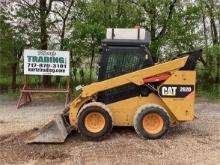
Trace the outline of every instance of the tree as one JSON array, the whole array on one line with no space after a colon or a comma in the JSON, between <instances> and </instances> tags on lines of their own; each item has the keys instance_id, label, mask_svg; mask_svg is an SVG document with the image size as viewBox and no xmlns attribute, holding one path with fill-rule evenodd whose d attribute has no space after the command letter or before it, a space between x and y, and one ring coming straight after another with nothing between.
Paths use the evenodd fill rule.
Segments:
<instances>
[{"instance_id":1,"label":"tree","mask_svg":"<svg viewBox=\"0 0 220 165\"><path fill-rule=\"evenodd\" d=\"M151 50L153 54L157 54L160 46L161 46L160 41L167 33L170 26L169 26L172 21L172 17L176 7L178 0L169 0L161 1L143 0L128 0L129 2L134 4L141 12L142 17L144 17L144 18L140 24L142 26L151 33L151 38L152 42L151 46Z\"/></svg>"},{"instance_id":2,"label":"tree","mask_svg":"<svg viewBox=\"0 0 220 165\"><path fill-rule=\"evenodd\" d=\"M9 23L6 23L6 18L3 16L5 15L0 15L0 31L1 35L0 40L0 55L1 59L0 68L0 73L3 74L9 67L12 77L11 84L11 88L14 93L16 89L16 86L17 68L22 55L22 53L25 42L21 40L19 36L11 27Z\"/></svg>"},{"instance_id":3,"label":"tree","mask_svg":"<svg viewBox=\"0 0 220 165\"><path fill-rule=\"evenodd\" d=\"M100 45L101 41L104 37L104 34L105 28L103 24L102 13L101 9L97 0L89 4L88 3L83 1L84 2L80 2L77 4L80 9L78 12L80 12L80 16L76 19L75 19L73 23L74 29L72 32L72 35L70 39L70 44L74 50L75 57L76 56L77 56L81 58L86 57L90 57L90 61L89 68L90 72L89 76L91 82L92 78L93 64L96 52L98 51L98 46Z\"/></svg>"},{"instance_id":4,"label":"tree","mask_svg":"<svg viewBox=\"0 0 220 165\"><path fill-rule=\"evenodd\" d=\"M68 2L63 2L63 3L62 7L56 5L52 11L51 9L51 14L54 14L54 16L58 15L58 18L55 18L55 21L60 22L61 19L61 28L59 29L56 27L55 27L59 34L60 38L60 50L65 50L65 37L66 29L70 27L71 26L67 26L71 23L68 22L68 18L71 12L71 8L73 7L75 0L71 0L68 4ZM57 76L56 79L56 84L59 84L60 80L60 76Z\"/></svg>"},{"instance_id":5,"label":"tree","mask_svg":"<svg viewBox=\"0 0 220 165\"><path fill-rule=\"evenodd\" d=\"M216 0L212 0L204 1L206 0L201 0L199 1L200 5L200 8L202 12L203 22L203 30L205 41L206 48L205 52L207 65L206 68L207 70L205 71L203 76L205 77L209 77L209 82L212 83L219 83L220 81L220 70L219 72L220 64L220 57L218 53L219 49L219 45L220 39L219 41L220 35L220 30L218 33L217 23L219 16L219 9L220 5ZM215 75L215 78L213 78L213 75ZM208 43L212 43L213 44L208 44ZM215 81L212 80L215 79Z\"/></svg>"},{"instance_id":6,"label":"tree","mask_svg":"<svg viewBox=\"0 0 220 165\"><path fill-rule=\"evenodd\" d=\"M70 9L74 1L72 0L71 3L60 0L35 0L31 1L25 0L18 0L14 2L8 2L3 11L6 16L7 14L7 19L15 30L19 33L24 35L20 36L27 42L29 48L34 48L46 50L53 47L54 42L49 39L52 37L57 36L56 32L54 29L59 23L60 19L54 19L54 13L58 13L57 9L58 10L64 6L63 10L64 9L68 8L67 12L63 15L60 13L62 15L63 23L62 27L60 47L57 49L63 49L64 45L64 40L66 24L68 16L70 12ZM44 86L51 86L51 76L43 76L43 82ZM67 7L68 3L71 5Z\"/></svg>"},{"instance_id":7,"label":"tree","mask_svg":"<svg viewBox=\"0 0 220 165\"><path fill-rule=\"evenodd\" d=\"M215 51L215 45L219 44L220 46L219 40L220 36L218 36L218 33L216 25L217 19L216 20L217 16L217 9L219 9L220 5L214 5L217 4L217 0L215 4L214 1L215 0L210 0L205 2L208 14L209 14L209 18L210 22L211 33L213 45L214 46L213 48ZM219 70L220 69L220 57L218 54L216 57L217 65L217 69ZM215 83L220 83L220 74L218 70L217 74L216 73Z\"/></svg>"},{"instance_id":8,"label":"tree","mask_svg":"<svg viewBox=\"0 0 220 165\"><path fill-rule=\"evenodd\" d=\"M121 27L119 28L128 27L133 27L139 23L141 19L139 10L133 7L128 1L117 0L111 1L113 0L98 0L88 1L84 0L82 1L78 1L76 8L78 9L76 13L76 17L74 20L72 27L74 27L73 32L72 30L72 35L69 39L70 45L74 49L74 53L75 57L90 58L89 67L89 72L90 81L92 78L93 64L98 53L98 48L101 44L101 40L105 38L106 28L113 27ZM134 12L129 12L132 10Z\"/></svg>"},{"instance_id":9,"label":"tree","mask_svg":"<svg viewBox=\"0 0 220 165\"><path fill-rule=\"evenodd\" d=\"M101 42L105 37L106 28L112 27L125 28L130 28L139 25L149 31L151 34L152 41L149 46L152 53L157 55L160 59L168 59L173 57L176 53L193 49L197 47L205 47L208 53L206 53L206 59L215 60L214 66L208 65L211 68L219 68L220 56L217 56L211 50L216 48L219 44L220 33L218 26L220 23L220 13L218 0L200 0L194 2L190 0L166 0L162 1L146 0L72 0L68 1L60 0L18 0L14 1L8 1L1 12L10 29L13 40L9 38L5 37L5 43L9 42L11 44L5 45L5 51L7 46L11 46L12 50L19 50L16 44L10 41L18 42L22 39L23 47L42 49L50 49L71 50L71 66L76 74L77 69L84 68L86 78L87 74L86 70L89 71L90 82L93 77L94 66ZM44 77L43 81L47 86L50 85L50 80ZM11 61L6 58L11 57L12 51L7 55L4 54L5 61ZM215 72L216 80L215 82L219 82L219 72ZM55 83L59 84L59 78L57 78Z\"/></svg>"}]
</instances>

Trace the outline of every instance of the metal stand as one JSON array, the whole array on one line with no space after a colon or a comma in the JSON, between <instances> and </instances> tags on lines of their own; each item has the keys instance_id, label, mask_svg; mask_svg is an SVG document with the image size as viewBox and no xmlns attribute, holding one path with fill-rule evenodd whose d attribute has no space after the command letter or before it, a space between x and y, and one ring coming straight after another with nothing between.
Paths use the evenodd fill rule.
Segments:
<instances>
[{"instance_id":1,"label":"metal stand","mask_svg":"<svg viewBox=\"0 0 220 165\"><path fill-rule=\"evenodd\" d=\"M20 94L19 99L17 103L17 109L18 109L23 106L31 102L32 102L31 95L31 93L65 93L66 97L65 102L65 108L67 107L69 102L71 98L70 80L70 79L69 75L67 78L66 89L57 89L41 88L42 89L36 88L28 88L28 82L27 84L28 80L27 75L25 75L24 78L24 84L21 90L20 89Z\"/></svg>"}]
</instances>

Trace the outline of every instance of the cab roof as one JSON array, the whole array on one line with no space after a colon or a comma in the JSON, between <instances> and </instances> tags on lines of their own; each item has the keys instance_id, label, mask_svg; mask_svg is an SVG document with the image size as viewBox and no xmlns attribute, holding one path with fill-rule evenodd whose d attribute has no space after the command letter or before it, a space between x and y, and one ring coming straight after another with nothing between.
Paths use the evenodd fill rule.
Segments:
<instances>
[{"instance_id":1,"label":"cab roof","mask_svg":"<svg viewBox=\"0 0 220 165\"><path fill-rule=\"evenodd\" d=\"M142 40L126 39L106 39L102 40L102 45L105 46L145 46L149 45L148 41L146 40Z\"/></svg>"}]
</instances>

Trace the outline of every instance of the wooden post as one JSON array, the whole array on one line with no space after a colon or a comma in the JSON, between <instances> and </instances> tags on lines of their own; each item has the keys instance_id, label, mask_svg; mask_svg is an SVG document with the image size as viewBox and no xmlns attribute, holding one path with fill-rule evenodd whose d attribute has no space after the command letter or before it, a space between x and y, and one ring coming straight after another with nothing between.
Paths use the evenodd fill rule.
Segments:
<instances>
[{"instance_id":1,"label":"wooden post","mask_svg":"<svg viewBox=\"0 0 220 165\"><path fill-rule=\"evenodd\" d=\"M66 92L66 96L65 109L67 107L71 97L71 93L70 82L70 77L69 75L66 79L67 83L66 81L66 88L68 92L67 94Z\"/></svg>"},{"instance_id":2,"label":"wooden post","mask_svg":"<svg viewBox=\"0 0 220 165\"><path fill-rule=\"evenodd\" d=\"M28 82L28 78L26 74L24 77L23 83L24 82L22 89L21 88L19 99L17 103L17 109L18 109L22 106L26 104L31 102L32 101L31 96L29 92L25 92L25 91L28 87L28 83L26 82ZM24 99L24 101L22 104L22 99Z\"/></svg>"},{"instance_id":3,"label":"wooden post","mask_svg":"<svg viewBox=\"0 0 220 165\"><path fill-rule=\"evenodd\" d=\"M28 85L28 78L26 74L24 77L24 83L22 89L20 91L20 95L19 99L17 103L17 109L18 109L22 106L28 103L32 102L31 95L31 93L65 93L66 98L65 99L65 108L68 107L68 103L70 102L71 96L70 80L70 76L67 76L66 79L66 88L64 89L44 89L46 88L41 89L37 88L31 89Z\"/></svg>"}]
</instances>

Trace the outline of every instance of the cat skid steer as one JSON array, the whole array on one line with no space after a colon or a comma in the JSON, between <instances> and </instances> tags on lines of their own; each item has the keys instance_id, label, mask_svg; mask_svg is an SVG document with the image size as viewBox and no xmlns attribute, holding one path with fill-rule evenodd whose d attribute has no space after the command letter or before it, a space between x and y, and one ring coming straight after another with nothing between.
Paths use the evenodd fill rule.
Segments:
<instances>
[{"instance_id":1,"label":"cat skid steer","mask_svg":"<svg viewBox=\"0 0 220 165\"><path fill-rule=\"evenodd\" d=\"M98 81L89 85L82 87L80 95L74 100L70 104L63 114L58 115L46 125L33 133L28 142L31 143L59 143L64 142L69 133L73 130L77 130L82 136L89 140L101 140L110 134L113 126L132 126L140 137L147 139L155 139L159 138L165 134L170 126L174 125L178 122L189 121L194 119L195 110L194 109L196 76L195 67L198 60L204 62L202 58L202 50L197 50L180 54L172 60L162 63L155 63L156 61L148 49L150 40L147 36L147 32L143 29L107 29L107 39L102 41L100 53Z\"/></svg>"}]
</instances>

